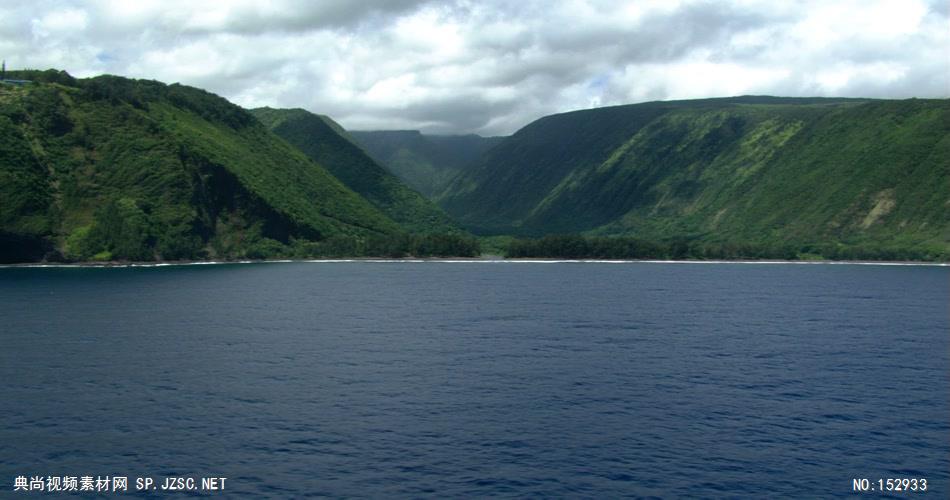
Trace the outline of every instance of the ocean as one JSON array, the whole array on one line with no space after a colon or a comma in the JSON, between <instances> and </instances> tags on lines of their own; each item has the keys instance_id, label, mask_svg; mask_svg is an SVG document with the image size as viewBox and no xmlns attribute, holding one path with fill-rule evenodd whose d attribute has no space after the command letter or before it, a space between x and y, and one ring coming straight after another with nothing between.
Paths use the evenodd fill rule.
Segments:
<instances>
[{"instance_id":1,"label":"ocean","mask_svg":"<svg viewBox=\"0 0 950 500\"><path fill-rule=\"evenodd\" d=\"M84 497L183 497L191 495L256 498L343 497L750 497L878 497L890 478L918 488L897 497L950 497L950 268L928 266L520 262L316 262L120 268L0 268L0 496L15 498L73 492Z\"/></svg>"}]
</instances>

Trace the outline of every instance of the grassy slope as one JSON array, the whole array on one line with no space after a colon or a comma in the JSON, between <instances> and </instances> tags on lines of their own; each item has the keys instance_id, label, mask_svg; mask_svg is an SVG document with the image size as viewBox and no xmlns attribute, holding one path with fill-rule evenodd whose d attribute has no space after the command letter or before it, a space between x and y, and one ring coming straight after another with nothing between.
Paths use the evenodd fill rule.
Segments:
<instances>
[{"instance_id":1,"label":"grassy slope","mask_svg":"<svg viewBox=\"0 0 950 500\"><path fill-rule=\"evenodd\" d=\"M328 169L336 177L348 187L362 196L408 231L425 233L458 231L448 216L436 205L405 185L397 178L379 165L345 136L342 127L327 117L319 116L301 109L282 109L260 108L251 111L258 119L279 136Z\"/></svg>"},{"instance_id":2,"label":"grassy slope","mask_svg":"<svg viewBox=\"0 0 950 500\"><path fill-rule=\"evenodd\" d=\"M198 89L108 76L76 81L61 72L36 72L22 75L39 82L28 86L0 88L0 128L4 128L0 151L0 195L4 200L15 199L17 203L3 203L0 212L0 258L7 261L34 260L59 254L68 258L184 258L244 256L252 245L270 240L287 242L291 238L323 239L339 236L365 237L399 232L398 226L310 159L271 133L248 113L218 97ZM30 252L20 251L34 238L43 242Z\"/></svg>"},{"instance_id":3,"label":"grassy slope","mask_svg":"<svg viewBox=\"0 0 950 500\"><path fill-rule=\"evenodd\" d=\"M533 234L579 232L607 235L633 235L650 239L689 237L712 241L823 243L909 247L946 254L950 246L950 100L881 101L757 98L650 103L582 111L546 117L526 127L484 156L478 165L454 182L441 204L468 227L484 232Z\"/></svg>"},{"instance_id":4,"label":"grassy slope","mask_svg":"<svg viewBox=\"0 0 950 500\"><path fill-rule=\"evenodd\" d=\"M483 137L475 135L424 135L414 130L406 131L351 131L348 135L379 163L388 169L414 189L431 199L437 197L459 173L476 160L479 156L492 147L501 142L502 137Z\"/></svg>"}]
</instances>

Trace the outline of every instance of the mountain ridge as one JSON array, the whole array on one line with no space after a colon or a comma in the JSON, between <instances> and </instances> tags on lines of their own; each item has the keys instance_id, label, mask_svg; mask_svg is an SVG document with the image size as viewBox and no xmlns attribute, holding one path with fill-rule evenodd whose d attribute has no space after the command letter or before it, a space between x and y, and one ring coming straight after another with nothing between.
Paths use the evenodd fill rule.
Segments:
<instances>
[{"instance_id":1,"label":"mountain ridge","mask_svg":"<svg viewBox=\"0 0 950 500\"><path fill-rule=\"evenodd\" d=\"M542 117L507 137L427 136L417 131L349 132L329 117L302 110L243 109L214 94L193 87L105 75L82 80L51 70L11 72L11 77L34 82L0 86L0 262L214 259L378 255L474 255L478 246L460 227L484 235L551 238L511 245L507 254L525 256L552 251L575 255L748 256L950 259L950 99L793 98L749 96L641 103L571 111ZM426 192L442 209L402 183L377 156L395 155L416 175L439 177L444 187Z\"/></svg>"},{"instance_id":2,"label":"mountain ridge","mask_svg":"<svg viewBox=\"0 0 950 500\"><path fill-rule=\"evenodd\" d=\"M950 162L950 100L909 99L901 100L743 96L732 98L654 102L573 111L539 118L496 146L451 183L438 203L470 230L483 234L518 234L532 237L555 233L630 236L660 241L678 238L780 244L904 245L946 256L950 239L948 166Z\"/></svg>"},{"instance_id":3,"label":"mountain ridge","mask_svg":"<svg viewBox=\"0 0 950 500\"><path fill-rule=\"evenodd\" d=\"M349 131L349 136L374 159L407 184L430 199L437 198L453 178L473 162L482 154L503 140L503 137L484 137L473 134L455 135L426 135L417 130L390 130L388 131Z\"/></svg>"},{"instance_id":4,"label":"mountain ridge","mask_svg":"<svg viewBox=\"0 0 950 500\"><path fill-rule=\"evenodd\" d=\"M0 242L0 261L148 261L152 260L262 258L277 256L362 255L401 255L412 245L433 242L410 238L400 226L302 152L271 132L248 112L218 96L192 87L106 75L78 80L62 71L10 72L33 84L0 86Z\"/></svg>"},{"instance_id":5,"label":"mountain ridge","mask_svg":"<svg viewBox=\"0 0 950 500\"><path fill-rule=\"evenodd\" d=\"M352 141L344 129L330 117L314 114L302 109L257 108L249 111L273 132L300 150L325 168L348 187L369 201L377 208L408 231L422 233L455 232L459 230L441 208L408 187L387 170L378 164Z\"/></svg>"}]
</instances>

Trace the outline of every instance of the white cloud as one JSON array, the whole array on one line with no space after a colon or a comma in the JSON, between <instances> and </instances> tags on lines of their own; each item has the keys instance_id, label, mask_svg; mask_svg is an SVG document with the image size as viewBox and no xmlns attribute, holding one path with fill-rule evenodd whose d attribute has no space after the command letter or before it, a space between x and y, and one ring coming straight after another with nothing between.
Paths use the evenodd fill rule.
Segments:
<instances>
[{"instance_id":1,"label":"white cloud","mask_svg":"<svg viewBox=\"0 0 950 500\"><path fill-rule=\"evenodd\" d=\"M332 116L349 128L420 128L429 132L509 133L542 115L580 108L651 100L749 94L893 97L947 97L950 92L950 20L945 2L916 0L774 2L762 0L692 1L529 0L524 2L399 0L376 2L286 0L197 2L190 0L89 1L39 0L0 7L0 51L11 67L58 67L79 76L110 73L200 86L245 106L301 107Z\"/></svg>"},{"instance_id":2,"label":"white cloud","mask_svg":"<svg viewBox=\"0 0 950 500\"><path fill-rule=\"evenodd\" d=\"M59 36L64 37L73 35L86 29L88 22L88 17L85 11L78 9L68 8L68 9L52 11L44 15L40 18L31 19L32 34L38 38L45 38L53 36Z\"/></svg>"}]
</instances>

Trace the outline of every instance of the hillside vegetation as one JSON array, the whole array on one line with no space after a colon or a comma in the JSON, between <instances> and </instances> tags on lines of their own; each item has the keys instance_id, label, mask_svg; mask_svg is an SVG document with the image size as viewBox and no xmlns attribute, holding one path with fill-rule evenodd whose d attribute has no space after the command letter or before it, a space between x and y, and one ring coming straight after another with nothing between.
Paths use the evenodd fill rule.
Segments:
<instances>
[{"instance_id":1,"label":"hillside vegetation","mask_svg":"<svg viewBox=\"0 0 950 500\"><path fill-rule=\"evenodd\" d=\"M933 258L950 257L950 100L880 100L745 97L739 98L650 103L586 110L550 116L535 121L486 153L477 163L454 180L439 201L444 208L471 230L485 234L513 234L525 236L581 233L591 236L623 236L656 243L682 242L700 248L745 246L780 249L776 253L794 255Z\"/></svg>"},{"instance_id":2,"label":"hillside vegetation","mask_svg":"<svg viewBox=\"0 0 950 500\"><path fill-rule=\"evenodd\" d=\"M416 132L346 132L331 119L300 110L259 109L251 113L199 88L107 76L81 80L53 70L12 73L10 77L34 81L24 85L0 84L0 262L214 259L335 256L477 256L480 247L441 210L396 179L400 175L415 183L468 229L483 235L507 235L485 240L493 250L521 257L563 256L583 258L809 258L950 260L950 100L891 100L748 97L647 103L570 112L541 118L506 139L471 136L425 136Z\"/></svg>"},{"instance_id":3,"label":"hillside vegetation","mask_svg":"<svg viewBox=\"0 0 950 500\"><path fill-rule=\"evenodd\" d=\"M459 232L448 215L432 202L407 186L392 174L378 164L348 138L342 127L328 117L317 115L301 109L287 109L259 108L250 112L276 134L325 167L338 179L408 231L420 233Z\"/></svg>"},{"instance_id":4,"label":"hillside vegetation","mask_svg":"<svg viewBox=\"0 0 950 500\"><path fill-rule=\"evenodd\" d=\"M249 113L219 97L192 87L108 76L79 80L57 71L15 73L12 77L35 81L23 86L0 85L0 262L48 260L153 260L327 255L400 254L439 243L409 236L400 226L304 154L272 133Z\"/></svg>"},{"instance_id":5,"label":"hillside vegetation","mask_svg":"<svg viewBox=\"0 0 950 500\"><path fill-rule=\"evenodd\" d=\"M395 130L391 131L350 131L349 136L367 152L370 156L414 189L431 199L442 193L453 178L457 176L467 167L472 164L484 153L503 140L503 137L482 137L474 134L464 135L425 135L415 130Z\"/></svg>"}]
</instances>

